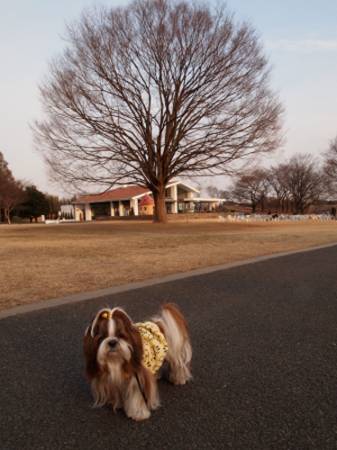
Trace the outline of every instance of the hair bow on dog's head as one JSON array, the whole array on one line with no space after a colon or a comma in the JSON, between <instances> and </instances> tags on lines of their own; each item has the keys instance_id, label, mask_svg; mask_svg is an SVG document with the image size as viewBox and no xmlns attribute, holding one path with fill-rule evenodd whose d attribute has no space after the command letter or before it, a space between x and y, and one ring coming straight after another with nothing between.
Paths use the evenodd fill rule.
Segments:
<instances>
[{"instance_id":1,"label":"hair bow on dog's head","mask_svg":"<svg viewBox=\"0 0 337 450\"><path fill-rule=\"evenodd\" d=\"M101 318L107 319L111 319L112 313L111 315L111 311L103 311L101 314Z\"/></svg>"}]
</instances>

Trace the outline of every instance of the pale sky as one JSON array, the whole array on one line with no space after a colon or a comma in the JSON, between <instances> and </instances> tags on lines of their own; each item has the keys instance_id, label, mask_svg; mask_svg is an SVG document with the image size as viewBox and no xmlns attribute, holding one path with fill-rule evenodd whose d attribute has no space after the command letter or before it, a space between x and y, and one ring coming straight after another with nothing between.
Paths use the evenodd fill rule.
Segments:
<instances>
[{"instance_id":1,"label":"pale sky","mask_svg":"<svg viewBox=\"0 0 337 450\"><path fill-rule=\"evenodd\" d=\"M307 152L318 156L327 148L329 141L337 135L337 0L230 0L226 3L239 19L249 20L259 33L272 66L272 86L278 92L285 109L285 146L273 157L279 160L298 152ZM66 46L62 38L65 33L65 24L76 19L84 8L95 4L118 5L128 2L121 0L102 0L98 2L87 0L0 0L0 148L16 178L32 182L40 189L52 193L61 193L59 189L49 182L40 156L34 152L30 124L41 115L38 92L38 85L48 71L48 62Z\"/></svg>"}]
</instances>

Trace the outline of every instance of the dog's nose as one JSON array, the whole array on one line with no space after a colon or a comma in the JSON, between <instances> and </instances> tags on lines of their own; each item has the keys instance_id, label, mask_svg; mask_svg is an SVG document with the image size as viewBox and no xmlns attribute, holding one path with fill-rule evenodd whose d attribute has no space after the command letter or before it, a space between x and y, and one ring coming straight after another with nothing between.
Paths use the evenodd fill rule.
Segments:
<instances>
[{"instance_id":1,"label":"dog's nose","mask_svg":"<svg viewBox=\"0 0 337 450\"><path fill-rule=\"evenodd\" d=\"M116 346L118 341L116 340L118 339L113 339L111 340L110 340L108 344L111 349L114 349Z\"/></svg>"}]
</instances>

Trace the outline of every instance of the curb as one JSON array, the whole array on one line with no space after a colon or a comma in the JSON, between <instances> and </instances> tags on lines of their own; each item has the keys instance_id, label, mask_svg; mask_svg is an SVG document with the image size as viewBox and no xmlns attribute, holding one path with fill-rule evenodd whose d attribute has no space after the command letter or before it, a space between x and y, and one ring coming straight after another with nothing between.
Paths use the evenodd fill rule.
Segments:
<instances>
[{"instance_id":1,"label":"curb","mask_svg":"<svg viewBox=\"0 0 337 450\"><path fill-rule=\"evenodd\" d=\"M52 299L36 303L19 306L6 310L0 312L0 320L10 317L27 313L60 306L62 305L75 303L125 292L183 279L203 275L209 274L234 268L279 258L303 253L314 252L314 251L336 247L337 243L333 243L309 248L261 256L245 260L197 269L189 271L165 276L138 282L134 282L109 288L66 296L66 297Z\"/></svg>"}]
</instances>

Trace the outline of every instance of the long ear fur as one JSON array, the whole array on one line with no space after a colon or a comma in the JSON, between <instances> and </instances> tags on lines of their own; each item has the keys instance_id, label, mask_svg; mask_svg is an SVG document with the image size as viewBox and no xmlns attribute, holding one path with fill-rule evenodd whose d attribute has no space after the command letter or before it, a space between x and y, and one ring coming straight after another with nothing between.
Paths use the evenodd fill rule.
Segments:
<instances>
[{"instance_id":1,"label":"long ear fur","mask_svg":"<svg viewBox=\"0 0 337 450\"><path fill-rule=\"evenodd\" d=\"M116 388L111 381L108 372L103 372L105 373L100 373L97 377L93 378L91 382L91 388L94 399L94 407L100 407L106 404L111 404L114 410L120 407L120 399Z\"/></svg>"},{"instance_id":2,"label":"long ear fur","mask_svg":"<svg viewBox=\"0 0 337 450\"><path fill-rule=\"evenodd\" d=\"M123 334L126 335L132 347L132 355L131 362L134 370L138 370L141 365L142 358L143 354L143 346L141 336L139 332L132 322L128 315L124 311L120 309L116 309L113 314L113 317L117 324L117 330Z\"/></svg>"},{"instance_id":3,"label":"long ear fur","mask_svg":"<svg viewBox=\"0 0 337 450\"><path fill-rule=\"evenodd\" d=\"M90 381L99 374L99 367L97 361L97 353L99 345L99 336L91 337L91 324L86 331L83 340L83 349L86 361L86 373L89 380Z\"/></svg>"}]
</instances>

